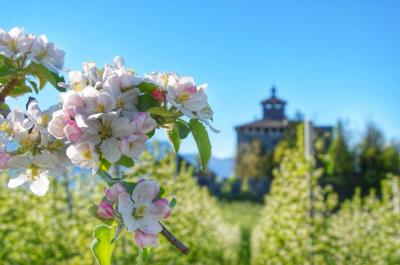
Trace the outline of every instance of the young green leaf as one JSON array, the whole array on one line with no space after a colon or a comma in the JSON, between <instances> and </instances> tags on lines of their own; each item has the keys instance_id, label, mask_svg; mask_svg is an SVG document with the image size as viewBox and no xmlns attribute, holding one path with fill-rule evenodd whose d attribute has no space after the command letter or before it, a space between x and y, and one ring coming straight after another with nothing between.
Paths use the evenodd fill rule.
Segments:
<instances>
[{"instance_id":1,"label":"young green leaf","mask_svg":"<svg viewBox=\"0 0 400 265\"><path fill-rule=\"evenodd\" d=\"M208 134L206 129L203 124L196 119L191 119L189 123L190 128L195 141L198 148L199 153L201 162L201 168L204 172L207 168L208 163L211 157L211 146Z\"/></svg>"},{"instance_id":2,"label":"young green leaf","mask_svg":"<svg viewBox=\"0 0 400 265\"><path fill-rule=\"evenodd\" d=\"M105 225L101 225L97 227L96 227L93 234L94 234L94 239L92 243L91 249L99 265L109 265L111 264L111 260L112 254L114 247L114 243L111 243L111 239L112 240L114 236L114 232L112 227Z\"/></svg>"},{"instance_id":3,"label":"young green leaf","mask_svg":"<svg viewBox=\"0 0 400 265\"><path fill-rule=\"evenodd\" d=\"M154 115L163 117L164 118L174 118L180 115L176 113L166 109L162 107L157 106L155 107L150 108L146 111Z\"/></svg>"},{"instance_id":4,"label":"young green leaf","mask_svg":"<svg viewBox=\"0 0 400 265\"><path fill-rule=\"evenodd\" d=\"M176 204L176 202L177 202L175 198L173 198L169 204L169 205L170 208L174 208Z\"/></svg>"},{"instance_id":5,"label":"young green leaf","mask_svg":"<svg viewBox=\"0 0 400 265\"><path fill-rule=\"evenodd\" d=\"M154 99L152 95L148 93L145 93L141 95L140 94L138 102L138 106L137 106L139 111L146 111L151 108L156 106L160 106L160 103L155 99Z\"/></svg>"},{"instance_id":6,"label":"young green leaf","mask_svg":"<svg viewBox=\"0 0 400 265\"><path fill-rule=\"evenodd\" d=\"M179 132L176 126L175 125L171 128L167 130L166 130L168 138L174 149L174 151L176 154L179 150L181 142L181 140L179 136Z\"/></svg>"},{"instance_id":7,"label":"young green leaf","mask_svg":"<svg viewBox=\"0 0 400 265\"><path fill-rule=\"evenodd\" d=\"M129 168L134 166L134 161L130 158L124 155L122 155L120 159L119 159L117 163L120 165L124 166L125 167Z\"/></svg>"},{"instance_id":8,"label":"young green leaf","mask_svg":"<svg viewBox=\"0 0 400 265\"><path fill-rule=\"evenodd\" d=\"M137 86L138 89L142 92L146 92L150 93L154 90L156 89L156 85L152 84L154 83L143 82L138 85Z\"/></svg>"}]
</instances>

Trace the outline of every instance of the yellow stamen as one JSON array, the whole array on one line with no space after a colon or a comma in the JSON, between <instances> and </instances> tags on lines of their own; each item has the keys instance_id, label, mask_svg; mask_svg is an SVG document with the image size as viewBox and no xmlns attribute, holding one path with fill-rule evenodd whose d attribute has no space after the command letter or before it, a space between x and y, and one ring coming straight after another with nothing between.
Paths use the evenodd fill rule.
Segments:
<instances>
[{"instance_id":1,"label":"yellow stamen","mask_svg":"<svg viewBox=\"0 0 400 265\"><path fill-rule=\"evenodd\" d=\"M30 179L30 180L35 181L39 176L41 172L40 169L41 168L35 165L36 164L31 164L29 167L30 175L29 173Z\"/></svg>"},{"instance_id":2,"label":"yellow stamen","mask_svg":"<svg viewBox=\"0 0 400 265\"><path fill-rule=\"evenodd\" d=\"M83 151L82 155L85 160L90 160L92 157L91 153L89 149L88 149L84 151Z\"/></svg>"},{"instance_id":3,"label":"yellow stamen","mask_svg":"<svg viewBox=\"0 0 400 265\"><path fill-rule=\"evenodd\" d=\"M146 212L147 208L147 206L146 205L142 205L138 207L133 209L132 215L136 220L141 219L143 218Z\"/></svg>"},{"instance_id":4,"label":"yellow stamen","mask_svg":"<svg viewBox=\"0 0 400 265\"><path fill-rule=\"evenodd\" d=\"M0 131L4 132L5 133L10 134L12 133L12 129L10 124L8 122L4 121L0 124Z\"/></svg>"},{"instance_id":5,"label":"yellow stamen","mask_svg":"<svg viewBox=\"0 0 400 265\"><path fill-rule=\"evenodd\" d=\"M178 96L176 100L178 103L182 103L185 102L190 99L190 94L188 92L184 92L182 93Z\"/></svg>"},{"instance_id":6,"label":"yellow stamen","mask_svg":"<svg viewBox=\"0 0 400 265\"><path fill-rule=\"evenodd\" d=\"M105 112L105 108L106 109L104 104L100 103L96 106L96 112L99 113Z\"/></svg>"},{"instance_id":7,"label":"yellow stamen","mask_svg":"<svg viewBox=\"0 0 400 265\"><path fill-rule=\"evenodd\" d=\"M102 125L102 126L99 131L99 135L101 139L103 139L110 138L112 135L112 130L111 126L107 125Z\"/></svg>"}]
</instances>

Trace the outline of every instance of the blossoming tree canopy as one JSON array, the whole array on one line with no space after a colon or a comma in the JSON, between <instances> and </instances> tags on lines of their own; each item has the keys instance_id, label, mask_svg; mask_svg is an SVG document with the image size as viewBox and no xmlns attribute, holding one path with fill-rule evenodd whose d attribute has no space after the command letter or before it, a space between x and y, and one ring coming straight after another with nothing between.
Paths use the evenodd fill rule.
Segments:
<instances>
[{"instance_id":1,"label":"blossoming tree canopy","mask_svg":"<svg viewBox=\"0 0 400 265\"><path fill-rule=\"evenodd\" d=\"M182 252L188 253L187 247L173 236L162 224L161 220L168 217L176 201L163 198L166 191L154 181L143 178L135 182L129 181L120 176L111 176L108 172L112 164L131 168L147 148L146 142L153 136L156 129L164 129L175 151L178 151L182 140L192 133L198 147L202 169L206 168L211 155L211 147L205 125L213 131L218 132L211 124L213 112L207 101L206 89L207 85L196 85L193 78L168 72L154 72L140 76L126 66L122 57L116 56L112 63L99 68L94 62L84 62L81 70L66 71L68 76L67 83L62 76L65 52L49 41L45 35L26 34L23 29L16 27L7 32L0 29L0 98L1 104L0 129L0 169L9 170L11 177L8 183L8 188L15 188L26 184L35 195L44 196L49 188L50 179L55 178L65 173L68 167L73 165L91 170L93 174L98 174L108 185L102 201L97 205L91 206L91 213L105 224L95 228L92 250L100 264L110 264L115 241L123 230L134 233L135 243L142 249L157 245L157 235L161 233ZM41 110L35 98L30 97L23 110L17 108L10 111L5 97L17 98L28 93L39 93L48 82L61 92L60 101L47 110Z\"/></svg>"}]
</instances>

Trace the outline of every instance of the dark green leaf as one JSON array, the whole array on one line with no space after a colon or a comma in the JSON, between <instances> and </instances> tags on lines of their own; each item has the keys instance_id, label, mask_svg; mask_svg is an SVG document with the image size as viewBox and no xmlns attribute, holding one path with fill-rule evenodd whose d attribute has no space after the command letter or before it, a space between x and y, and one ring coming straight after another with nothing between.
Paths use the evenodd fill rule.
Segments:
<instances>
[{"instance_id":1,"label":"dark green leaf","mask_svg":"<svg viewBox=\"0 0 400 265\"><path fill-rule=\"evenodd\" d=\"M178 119L177 121L176 119L176 126L178 130L180 139L185 139L187 137L190 132L190 128L187 122L183 121L185 120Z\"/></svg>"},{"instance_id":2,"label":"dark green leaf","mask_svg":"<svg viewBox=\"0 0 400 265\"><path fill-rule=\"evenodd\" d=\"M191 119L189 123L190 128L195 141L198 148L199 153L201 162L201 168L204 172L207 168L208 163L211 157L211 146L208 134L206 129L203 124L196 119Z\"/></svg>"},{"instance_id":3,"label":"dark green leaf","mask_svg":"<svg viewBox=\"0 0 400 265\"><path fill-rule=\"evenodd\" d=\"M151 250L150 248L144 248L143 251L143 260L146 261L148 260L150 256Z\"/></svg>"},{"instance_id":4,"label":"dark green leaf","mask_svg":"<svg viewBox=\"0 0 400 265\"><path fill-rule=\"evenodd\" d=\"M133 167L134 165L134 161L130 158L124 155L123 154L119 160L118 160L117 164L121 165L125 167Z\"/></svg>"},{"instance_id":5,"label":"dark green leaf","mask_svg":"<svg viewBox=\"0 0 400 265\"><path fill-rule=\"evenodd\" d=\"M35 92L35 93L39 93L39 90L37 85L34 81L28 80L28 81L30 84L32 88Z\"/></svg>"},{"instance_id":6,"label":"dark green leaf","mask_svg":"<svg viewBox=\"0 0 400 265\"><path fill-rule=\"evenodd\" d=\"M180 147L181 141L177 127L175 125L170 128L171 129L166 130L168 138L174 149L175 153L177 153L178 152Z\"/></svg>"},{"instance_id":7,"label":"dark green leaf","mask_svg":"<svg viewBox=\"0 0 400 265\"><path fill-rule=\"evenodd\" d=\"M24 94L32 92L32 89L28 86L25 84L25 80L21 80L18 85L11 90L9 94L9 96L16 97L24 95Z\"/></svg>"},{"instance_id":8,"label":"dark green leaf","mask_svg":"<svg viewBox=\"0 0 400 265\"><path fill-rule=\"evenodd\" d=\"M58 90L65 93L66 89L57 85L60 82L65 82L64 78L55 73L48 70L45 66L41 64L31 63L31 64L28 68L28 72L34 75L40 80L46 80ZM42 81L40 85L41 87L42 85Z\"/></svg>"},{"instance_id":9,"label":"dark green leaf","mask_svg":"<svg viewBox=\"0 0 400 265\"><path fill-rule=\"evenodd\" d=\"M153 137L155 133L155 129L151 131L146 134L149 138L152 138Z\"/></svg>"},{"instance_id":10,"label":"dark green leaf","mask_svg":"<svg viewBox=\"0 0 400 265\"><path fill-rule=\"evenodd\" d=\"M148 93L145 93L139 96L138 109L140 111L146 111L151 108L156 106L160 106L160 103L155 99L154 99L152 95Z\"/></svg>"},{"instance_id":11,"label":"dark green leaf","mask_svg":"<svg viewBox=\"0 0 400 265\"><path fill-rule=\"evenodd\" d=\"M112 228L112 227L105 225L99 225L94 231L94 239L92 243L91 249L99 265L109 265L111 264L111 260L112 254L114 247L114 243L111 243L111 239L112 240L114 236L114 232Z\"/></svg>"},{"instance_id":12,"label":"dark green leaf","mask_svg":"<svg viewBox=\"0 0 400 265\"><path fill-rule=\"evenodd\" d=\"M128 182L123 182L123 184L122 184L126 190L129 194L133 194L132 193L136 185L136 183Z\"/></svg>"}]
</instances>

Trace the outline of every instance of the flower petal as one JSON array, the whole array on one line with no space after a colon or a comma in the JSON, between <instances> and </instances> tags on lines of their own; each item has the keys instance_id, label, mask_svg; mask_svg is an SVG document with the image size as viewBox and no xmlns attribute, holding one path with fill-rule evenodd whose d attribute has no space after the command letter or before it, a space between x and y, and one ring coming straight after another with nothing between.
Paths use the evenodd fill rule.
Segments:
<instances>
[{"instance_id":1,"label":"flower petal","mask_svg":"<svg viewBox=\"0 0 400 265\"><path fill-rule=\"evenodd\" d=\"M142 231L138 230L135 234L135 239L137 246L141 248L152 247L157 247L158 243L157 239L157 235L146 233Z\"/></svg>"},{"instance_id":2,"label":"flower petal","mask_svg":"<svg viewBox=\"0 0 400 265\"><path fill-rule=\"evenodd\" d=\"M132 212L134 207L134 204L130 196L127 192L123 192L119 194L118 199L118 212L122 214L129 214L129 216Z\"/></svg>"},{"instance_id":3,"label":"flower petal","mask_svg":"<svg viewBox=\"0 0 400 265\"><path fill-rule=\"evenodd\" d=\"M41 173L37 179L30 184L30 190L35 194L39 196L41 196L45 195L48 190L49 186L49 181L46 175L42 174Z\"/></svg>"},{"instance_id":4,"label":"flower petal","mask_svg":"<svg viewBox=\"0 0 400 265\"><path fill-rule=\"evenodd\" d=\"M110 139L103 140L103 141L100 147L101 151L104 156L110 163L114 163L118 161L119 160L121 156L121 152L119 148L119 141L115 138L108 138Z\"/></svg>"},{"instance_id":5,"label":"flower petal","mask_svg":"<svg viewBox=\"0 0 400 265\"><path fill-rule=\"evenodd\" d=\"M138 221L139 225L138 228L142 231L146 233L155 234L159 233L162 231L162 227L160 223L156 220L155 220L150 216L145 216L145 217L139 220Z\"/></svg>"},{"instance_id":6,"label":"flower petal","mask_svg":"<svg viewBox=\"0 0 400 265\"><path fill-rule=\"evenodd\" d=\"M136 205L137 204L147 204L151 203L154 198L156 197L159 192L159 186L157 182L152 180L146 180L137 184L132 194L132 198Z\"/></svg>"},{"instance_id":7,"label":"flower petal","mask_svg":"<svg viewBox=\"0 0 400 265\"><path fill-rule=\"evenodd\" d=\"M28 176L26 174L23 174L19 175L19 176L15 178L11 178L8 183L8 187L11 188L15 188L23 184L28 180Z\"/></svg>"}]
</instances>

